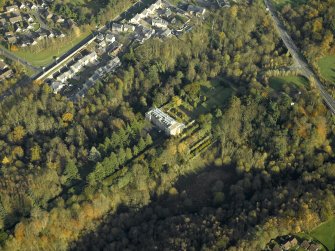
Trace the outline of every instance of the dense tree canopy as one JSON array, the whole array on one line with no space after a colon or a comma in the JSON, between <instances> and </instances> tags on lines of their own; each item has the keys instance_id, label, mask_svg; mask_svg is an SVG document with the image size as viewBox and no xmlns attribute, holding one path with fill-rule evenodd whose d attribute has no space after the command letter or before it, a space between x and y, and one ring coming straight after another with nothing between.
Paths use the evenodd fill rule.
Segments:
<instances>
[{"instance_id":1,"label":"dense tree canopy","mask_svg":"<svg viewBox=\"0 0 335 251\"><path fill-rule=\"evenodd\" d=\"M233 250L245 247L261 248L277 234L307 230L331 216L335 205L333 194L334 167L333 162L334 133L333 120L313 88L287 85L280 92L270 88L267 80L274 72L290 64L291 60L275 32L261 0L213 11L207 19L195 26L192 32L162 41L154 39L128 51L122 58L123 66L116 74L109 75L90 89L85 98L76 103L53 93L47 85L31 84L29 88L17 89L17 93L3 102L0 108L0 155L1 165L0 188L0 225L3 231L0 236L4 250L39 249L43 250L88 249L142 249L163 245L172 249L229 248ZM153 129L143 116L150 106L160 106L170 103L177 107L186 104L193 109L198 125L191 134L206 140L211 135L213 141L208 150L192 156L189 147L182 138L166 138ZM203 89L209 82L235 91L226 101L221 96L212 108L201 106L204 102ZM198 172L208 174L208 179L188 186L181 176ZM74 12L70 4L58 11ZM206 167L215 172L213 176L210 171L201 171ZM96 229L106 215L104 223ZM298 220L292 225L292 218ZM92 235L88 230L96 230Z\"/></svg>"}]
</instances>

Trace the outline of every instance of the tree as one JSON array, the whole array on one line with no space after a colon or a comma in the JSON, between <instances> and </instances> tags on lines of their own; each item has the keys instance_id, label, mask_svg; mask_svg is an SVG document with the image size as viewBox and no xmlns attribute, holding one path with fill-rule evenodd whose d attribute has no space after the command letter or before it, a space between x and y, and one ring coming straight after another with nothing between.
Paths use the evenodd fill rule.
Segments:
<instances>
[{"instance_id":1,"label":"tree","mask_svg":"<svg viewBox=\"0 0 335 251\"><path fill-rule=\"evenodd\" d=\"M129 160L133 157L132 154L132 152L130 148L128 146L126 149L126 159Z\"/></svg>"},{"instance_id":2,"label":"tree","mask_svg":"<svg viewBox=\"0 0 335 251\"><path fill-rule=\"evenodd\" d=\"M200 90L200 84L196 83L192 83L194 84L189 84L184 87L185 92L187 92L190 96L193 99L197 98L199 96Z\"/></svg>"},{"instance_id":3,"label":"tree","mask_svg":"<svg viewBox=\"0 0 335 251\"><path fill-rule=\"evenodd\" d=\"M62 119L64 122L71 122L73 119L73 114L69 112L67 112L63 114Z\"/></svg>"},{"instance_id":4,"label":"tree","mask_svg":"<svg viewBox=\"0 0 335 251\"><path fill-rule=\"evenodd\" d=\"M137 145L133 146L133 155L136 156L138 155L139 151L137 146L135 146Z\"/></svg>"},{"instance_id":5,"label":"tree","mask_svg":"<svg viewBox=\"0 0 335 251\"><path fill-rule=\"evenodd\" d=\"M217 110L216 108L215 117L218 118L222 117L222 113L221 109L218 108Z\"/></svg>"},{"instance_id":6,"label":"tree","mask_svg":"<svg viewBox=\"0 0 335 251\"><path fill-rule=\"evenodd\" d=\"M81 31L79 27L78 26L74 26L76 27L73 27L73 32L76 37L79 37L81 35Z\"/></svg>"},{"instance_id":7,"label":"tree","mask_svg":"<svg viewBox=\"0 0 335 251\"><path fill-rule=\"evenodd\" d=\"M119 150L118 155L118 157L120 165L124 164L124 163L126 159L126 154L125 150L121 147Z\"/></svg>"},{"instance_id":8,"label":"tree","mask_svg":"<svg viewBox=\"0 0 335 251\"><path fill-rule=\"evenodd\" d=\"M223 202L225 197L224 198L224 193L222 192L216 192L215 191L214 196L213 202L215 206L219 206L222 205Z\"/></svg>"},{"instance_id":9,"label":"tree","mask_svg":"<svg viewBox=\"0 0 335 251\"><path fill-rule=\"evenodd\" d=\"M183 142L181 142L180 144L179 142L178 149L178 153L182 155L185 155L186 154L188 149L187 145Z\"/></svg>"},{"instance_id":10,"label":"tree","mask_svg":"<svg viewBox=\"0 0 335 251\"><path fill-rule=\"evenodd\" d=\"M34 80L33 83L35 86L42 86L43 82L42 80Z\"/></svg>"},{"instance_id":11,"label":"tree","mask_svg":"<svg viewBox=\"0 0 335 251\"><path fill-rule=\"evenodd\" d=\"M180 97L178 96L173 96L172 99L172 104L176 107L180 106L182 103L182 101Z\"/></svg>"},{"instance_id":12,"label":"tree","mask_svg":"<svg viewBox=\"0 0 335 251\"><path fill-rule=\"evenodd\" d=\"M236 18L238 11L238 6L237 5L233 5L230 9L230 15L233 19Z\"/></svg>"},{"instance_id":13,"label":"tree","mask_svg":"<svg viewBox=\"0 0 335 251\"><path fill-rule=\"evenodd\" d=\"M14 142L18 142L21 141L25 134L25 130L24 130L23 126L18 126L14 128L13 134L13 138Z\"/></svg>"},{"instance_id":14,"label":"tree","mask_svg":"<svg viewBox=\"0 0 335 251\"><path fill-rule=\"evenodd\" d=\"M323 29L322 20L320 19L315 19L315 21L313 23L313 32L318 33Z\"/></svg>"},{"instance_id":15,"label":"tree","mask_svg":"<svg viewBox=\"0 0 335 251\"><path fill-rule=\"evenodd\" d=\"M6 156L5 156L2 161L2 164L6 165L10 163L10 159Z\"/></svg>"},{"instance_id":16,"label":"tree","mask_svg":"<svg viewBox=\"0 0 335 251\"><path fill-rule=\"evenodd\" d=\"M141 137L138 143L138 150L141 151L145 149L146 145L146 143L142 137Z\"/></svg>"},{"instance_id":17,"label":"tree","mask_svg":"<svg viewBox=\"0 0 335 251\"><path fill-rule=\"evenodd\" d=\"M12 52L17 52L18 51L18 47L14 45L12 45L11 44L10 49Z\"/></svg>"},{"instance_id":18,"label":"tree","mask_svg":"<svg viewBox=\"0 0 335 251\"><path fill-rule=\"evenodd\" d=\"M90 151L89 154L88 159L91 161L95 162L100 160L101 156L100 152L96 149L97 148L93 146Z\"/></svg>"},{"instance_id":19,"label":"tree","mask_svg":"<svg viewBox=\"0 0 335 251\"><path fill-rule=\"evenodd\" d=\"M148 146L150 146L153 142L152 138L149 133L146 135L145 144Z\"/></svg>"},{"instance_id":20,"label":"tree","mask_svg":"<svg viewBox=\"0 0 335 251\"><path fill-rule=\"evenodd\" d=\"M80 178L78 171L78 169L74 161L73 160L69 160L66 165L64 170L63 175L67 181L70 180L76 179Z\"/></svg>"},{"instance_id":21,"label":"tree","mask_svg":"<svg viewBox=\"0 0 335 251\"><path fill-rule=\"evenodd\" d=\"M33 146L30 150L31 154L31 160L32 162L39 161L41 157L41 150L40 146L36 144L37 145Z\"/></svg>"},{"instance_id":22,"label":"tree","mask_svg":"<svg viewBox=\"0 0 335 251\"><path fill-rule=\"evenodd\" d=\"M190 62L188 66L188 68L187 72L186 77L189 81L190 82L194 81L195 78L197 73L196 72L195 67L193 62Z\"/></svg>"},{"instance_id":23,"label":"tree","mask_svg":"<svg viewBox=\"0 0 335 251\"><path fill-rule=\"evenodd\" d=\"M21 146L17 146L13 148L12 155L17 157L22 158L24 156L24 152Z\"/></svg>"}]
</instances>

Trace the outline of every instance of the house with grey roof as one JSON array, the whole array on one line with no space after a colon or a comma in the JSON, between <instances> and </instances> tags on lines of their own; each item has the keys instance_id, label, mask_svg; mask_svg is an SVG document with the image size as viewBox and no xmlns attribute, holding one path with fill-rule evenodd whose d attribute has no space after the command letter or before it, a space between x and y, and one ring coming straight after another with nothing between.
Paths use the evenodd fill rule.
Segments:
<instances>
[{"instance_id":1,"label":"house with grey roof","mask_svg":"<svg viewBox=\"0 0 335 251\"><path fill-rule=\"evenodd\" d=\"M80 61L81 61L83 65L86 65L93 62L97 59L97 53L94 51L89 54L83 57Z\"/></svg>"},{"instance_id":2,"label":"house with grey roof","mask_svg":"<svg viewBox=\"0 0 335 251\"><path fill-rule=\"evenodd\" d=\"M63 23L65 20L63 17L56 15L55 14L52 18L55 23Z\"/></svg>"},{"instance_id":3,"label":"house with grey roof","mask_svg":"<svg viewBox=\"0 0 335 251\"><path fill-rule=\"evenodd\" d=\"M100 33L96 36L96 40L99 42L103 41L104 39L104 35L101 33Z\"/></svg>"},{"instance_id":4,"label":"house with grey roof","mask_svg":"<svg viewBox=\"0 0 335 251\"><path fill-rule=\"evenodd\" d=\"M53 18L54 14L50 12L47 11L45 14L46 19L50 20L51 19Z\"/></svg>"},{"instance_id":5,"label":"house with grey roof","mask_svg":"<svg viewBox=\"0 0 335 251\"><path fill-rule=\"evenodd\" d=\"M14 32L21 32L22 30L22 29L19 23L14 23Z\"/></svg>"},{"instance_id":6,"label":"house with grey roof","mask_svg":"<svg viewBox=\"0 0 335 251\"><path fill-rule=\"evenodd\" d=\"M136 14L136 15L128 21L133 24L138 24L142 18L140 14Z\"/></svg>"},{"instance_id":7,"label":"house with grey roof","mask_svg":"<svg viewBox=\"0 0 335 251\"><path fill-rule=\"evenodd\" d=\"M71 19L67 19L67 24L69 28L73 28L78 26L77 25L75 21Z\"/></svg>"},{"instance_id":8,"label":"house with grey roof","mask_svg":"<svg viewBox=\"0 0 335 251\"><path fill-rule=\"evenodd\" d=\"M8 65L1 60L0 61L0 70L4 70L4 69L8 68Z\"/></svg>"},{"instance_id":9,"label":"house with grey roof","mask_svg":"<svg viewBox=\"0 0 335 251\"><path fill-rule=\"evenodd\" d=\"M163 30L160 35L162 37L170 37L172 35L172 31L168 28L164 30Z\"/></svg>"},{"instance_id":10,"label":"house with grey roof","mask_svg":"<svg viewBox=\"0 0 335 251\"><path fill-rule=\"evenodd\" d=\"M20 16L16 16L9 18L9 22L12 24L14 24L18 22L21 22L22 21L22 17L19 15Z\"/></svg>"},{"instance_id":11,"label":"house with grey roof","mask_svg":"<svg viewBox=\"0 0 335 251\"><path fill-rule=\"evenodd\" d=\"M116 23L112 23L111 31L112 30L114 32L122 32L123 30L123 25L121 24Z\"/></svg>"},{"instance_id":12,"label":"house with grey roof","mask_svg":"<svg viewBox=\"0 0 335 251\"><path fill-rule=\"evenodd\" d=\"M14 33L11 31L6 31L5 34L6 37L14 36Z\"/></svg>"},{"instance_id":13,"label":"house with grey roof","mask_svg":"<svg viewBox=\"0 0 335 251\"><path fill-rule=\"evenodd\" d=\"M144 9L140 14L141 17L143 18L148 17L151 13L152 12L148 9Z\"/></svg>"},{"instance_id":14,"label":"house with grey roof","mask_svg":"<svg viewBox=\"0 0 335 251\"><path fill-rule=\"evenodd\" d=\"M121 61L120 61L119 57L116 57L109 61L109 63L107 65L111 68L115 68L121 65Z\"/></svg>"},{"instance_id":15,"label":"house with grey roof","mask_svg":"<svg viewBox=\"0 0 335 251\"><path fill-rule=\"evenodd\" d=\"M57 81L53 81L51 85L51 89L52 88L54 93L57 94L65 85L66 84Z\"/></svg>"},{"instance_id":16,"label":"house with grey roof","mask_svg":"<svg viewBox=\"0 0 335 251\"><path fill-rule=\"evenodd\" d=\"M143 27L142 32L144 37L148 39L154 34L155 34L155 30L153 29L147 29Z\"/></svg>"},{"instance_id":17,"label":"house with grey roof","mask_svg":"<svg viewBox=\"0 0 335 251\"><path fill-rule=\"evenodd\" d=\"M10 78L12 75L13 77L13 71L11 69L7 68L7 69L2 70L4 71L0 71L0 80L4 80Z\"/></svg>"},{"instance_id":18,"label":"house with grey roof","mask_svg":"<svg viewBox=\"0 0 335 251\"><path fill-rule=\"evenodd\" d=\"M16 12L20 11L19 10L19 7L16 5L10 5L12 6L8 6L5 8L7 13Z\"/></svg>"},{"instance_id":19,"label":"house with grey roof","mask_svg":"<svg viewBox=\"0 0 335 251\"><path fill-rule=\"evenodd\" d=\"M164 16L167 18L171 16L172 14L172 12L170 8L166 8L164 11Z\"/></svg>"},{"instance_id":20,"label":"house with grey roof","mask_svg":"<svg viewBox=\"0 0 335 251\"><path fill-rule=\"evenodd\" d=\"M84 66L82 62L81 61L80 59L79 61L78 61L74 64L70 66L70 68L74 73L78 73L83 67Z\"/></svg>"},{"instance_id":21,"label":"house with grey roof","mask_svg":"<svg viewBox=\"0 0 335 251\"><path fill-rule=\"evenodd\" d=\"M193 5L189 5L187 9L187 12L192 15L200 16L205 14L206 10L207 9L197 6Z\"/></svg>"},{"instance_id":22,"label":"house with grey roof","mask_svg":"<svg viewBox=\"0 0 335 251\"><path fill-rule=\"evenodd\" d=\"M33 3L30 7L31 10L37 10L38 8L38 6L37 5Z\"/></svg>"},{"instance_id":23,"label":"house with grey roof","mask_svg":"<svg viewBox=\"0 0 335 251\"><path fill-rule=\"evenodd\" d=\"M13 75L13 71L11 70L7 64L2 61L0 61L0 81L2 81L8 78L9 78Z\"/></svg>"},{"instance_id":24,"label":"house with grey roof","mask_svg":"<svg viewBox=\"0 0 335 251\"><path fill-rule=\"evenodd\" d=\"M106 42L110 44L110 43L114 43L116 40L115 36L114 35L110 33L106 33L105 40Z\"/></svg>"},{"instance_id":25,"label":"house with grey roof","mask_svg":"<svg viewBox=\"0 0 335 251\"><path fill-rule=\"evenodd\" d=\"M32 39L27 36L24 36L20 38L19 46L22 47L26 47L32 44L33 40L34 39Z\"/></svg>"},{"instance_id":26,"label":"house with grey roof","mask_svg":"<svg viewBox=\"0 0 335 251\"><path fill-rule=\"evenodd\" d=\"M8 43L11 44L15 44L17 42L17 38L14 36L9 36L6 38Z\"/></svg>"},{"instance_id":27,"label":"house with grey roof","mask_svg":"<svg viewBox=\"0 0 335 251\"><path fill-rule=\"evenodd\" d=\"M156 10L160 8L162 6L162 2L161 0L157 0L157 1L148 7L149 11L152 13Z\"/></svg>"},{"instance_id":28,"label":"house with grey roof","mask_svg":"<svg viewBox=\"0 0 335 251\"><path fill-rule=\"evenodd\" d=\"M124 24L123 29L124 32L131 32L135 31L135 26L133 25L128 24Z\"/></svg>"},{"instance_id":29,"label":"house with grey roof","mask_svg":"<svg viewBox=\"0 0 335 251\"><path fill-rule=\"evenodd\" d=\"M18 4L20 5L18 6L20 10L23 10L27 8L26 4L24 3L26 2L22 2Z\"/></svg>"},{"instance_id":30,"label":"house with grey roof","mask_svg":"<svg viewBox=\"0 0 335 251\"><path fill-rule=\"evenodd\" d=\"M167 28L167 27L169 23L165 20L161 18L157 17L153 17L155 18L152 18L151 22L152 26L160 28Z\"/></svg>"},{"instance_id":31,"label":"house with grey roof","mask_svg":"<svg viewBox=\"0 0 335 251\"><path fill-rule=\"evenodd\" d=\"M22 15L21 15L23 20L29 23L33 23L34 22L34 18L30 15L26 13L22 13Z\"/></svg>"},{"instance_id":32,"label":"house with grey roof","mask_svg":"<svg viewBox=\"0 0 335 251\"><path fill-rule=\"evenodd\" d=\"M37 37L36 38L37 40L41 40L47 37L49 35L45 32L43 31L39 31L41 32L37 33Z\"/></svg>"},{"instance_id":33,"label":"house with grey roof","mask_svg":"<svg viewBox=\"0 0 335 251\"><path fill-rule=\"evenodd\" d=\"M62 83L65 83L66 81L74 76L74 72L71 70L69 70L65 72L58 76L56 80Z\"/></svg>"},{"instance_id":34,"label":"house with grey roof","mask_svg":"<svg viewBox=\"0 0 335 251\"><path fill-rule=\"evenodd\" d=\"M96 52L100 55L106 52L107 42L104 40L103 40L97 44L97 47Z\"/></svg>"}]
</instances>

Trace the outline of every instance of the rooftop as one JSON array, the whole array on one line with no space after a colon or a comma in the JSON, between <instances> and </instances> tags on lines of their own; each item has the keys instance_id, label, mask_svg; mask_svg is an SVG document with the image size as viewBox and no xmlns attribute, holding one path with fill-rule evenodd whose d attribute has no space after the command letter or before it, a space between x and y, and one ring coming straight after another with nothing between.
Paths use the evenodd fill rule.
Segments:
<instances>
[{"instance_id":1,"label":"rooftop","mask_svg":"<svg viewBox=\"0 0 335 251\"><path fill-rule=\"evenodd\" d=\"M173 125L176 121L171 117L167 114L163 112L159 109L157 108L155 108L146 113L150 116L152 116L154 117L167 127L167 128Z\"/></svg>"}]
</instances>

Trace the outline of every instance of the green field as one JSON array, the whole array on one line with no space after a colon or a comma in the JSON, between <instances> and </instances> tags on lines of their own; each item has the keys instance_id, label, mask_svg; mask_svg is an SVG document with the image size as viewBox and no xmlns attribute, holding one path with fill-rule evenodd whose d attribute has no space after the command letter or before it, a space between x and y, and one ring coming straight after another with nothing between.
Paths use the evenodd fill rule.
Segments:
<instances>
[{"instance_id":1,"label":"green field","mask_svg":"<svg viewBox=\"0 0 335 251\"><path fill-rule=\"evenodd\" d=\"M106 1L102 1L88 0L57 0L56 3L65 4L72 4L75 6L84 6L88 8L92 11L96 12L101 8L107 7L106 6Z\"/></svg>"},{"instance_id":2,"label":"green field","mask_svg":"<svg viewBox=\"0 0 335 251\"><path fill-rule=\"evenodd\" d=\"M327 56L322 58L321 58L318 63L322 77L331 82L335 83L335 56Z\"/></svg>"},{"instance_id":3,"label":"green field","mask_svg":"<svg viewBox=\"0 0 335 251\"><path fill-rule=\"evenodd\" d=\"M309 233L309 235L320 242L325 246L327 247L328 251L332 251L335 250L335 218L331 218L333 219L326 221L328 222L323 223L314 229Z\"/></svg>"},{"instance_id":4,"label":"green field","mask_svg":"<svg viewBox=\"0 0 335 251\"><path fill-rule=\"evenodd\" d=\"M223 84L223 80L214 80L212 81L202 85L200 91L200 95L206 97L206 101L205 101L198 105L198 107L194 110L194 114L200 115L211 111L213 108L220 107L231 97L234 91L231 87L227 87L227 85Z\"/></svg>"},{"instance_id":5,"label":"green field","mask_svg":"<svg viewBox=\"0 0 335 251\"><path fill-rule=\"evenodd\" d=\"M90 34L90 32L86 32L68 42L61 44L59 47L53 46L50 47L38 52L34 52L34 51L30 49L26 49L20 50L16 52L13 52L14 54L31 63L32 65L37 66L43 66L47 65L53 61L55 57L58 57L63 54L69 50Z\"/></svg>"},{"instance_id":6,"label":"green field","mask_svg":"<svg viewBox=\"0 0 335 251\"><path fill-rule=\"evenodd\" d=\"M201 94L206 96L207 98L206 104L207 104L209 108L215 107L220 105L230 97L232 93L232 89L230 87L226 87L219 81L213 81L208 83L208 85L203 85L201 88Z\"/></svg>"},{"instance_id":7,"label":"green field","mask_svg":"<svg viewBox=\"0 0 335 251\"><path fill-rule=\"evenodd\" d=\"M295 6L306 3L308 1L306 0L274 0L273 2L276 6L281 7L285 5L286 4L290 4L294 6Z\"/></svg>"},{"instance_id":8,"label":"green field","mask_svg":"<svg viewBox=\"0 0 335 251\"><path fill-rule=\"evenodd\" d=\"M286 77L271 77L269 81L270 83L270 87L277 91L282 91L285 86L288 85L294 85L300 88L303 88L307 86L308 84L308 80L305 78L301 76L288 76Z\"/></svg>"}]
</instances>

